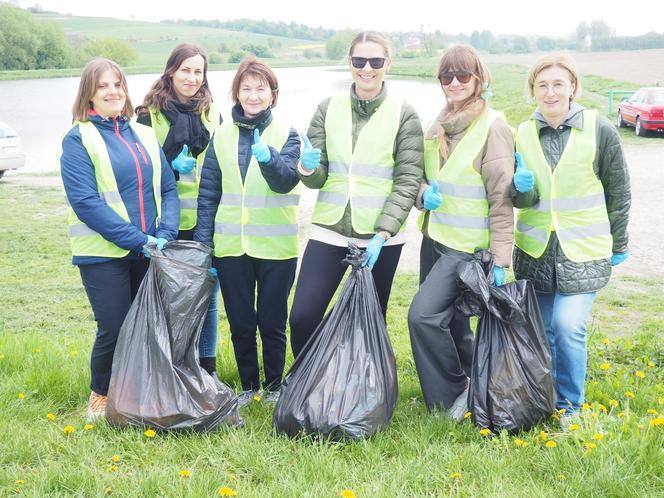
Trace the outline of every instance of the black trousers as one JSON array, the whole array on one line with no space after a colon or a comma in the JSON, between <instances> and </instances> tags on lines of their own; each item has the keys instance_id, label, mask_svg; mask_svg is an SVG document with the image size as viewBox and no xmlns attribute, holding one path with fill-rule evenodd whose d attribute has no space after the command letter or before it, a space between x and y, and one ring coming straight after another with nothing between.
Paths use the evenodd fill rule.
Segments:
<instances>
[{"instance_id":1,"label":"black trousers","mask_svg":"<svg viewBox=\"0 0 664 498\"><path fill-rule=\"evenodd\" d=\"M149 266L149 259L141 258L139 259L120 259L107 262L79 266L82 281L97 323L97 332L91 355L91 389L98 394L106 395L110 382L113 358L119 332L128 311Z\"/></svg>"},{"instance_id":2,"label":"black trousers","mask_svg":"<svg viewBox=\"0 0 664 498\"><path fill-rule=\"evenodd\" d=\"M294 357L298 355L323 318L326 310L348 267L341 263L347 252L347 248L328 244L314 240L309 240L303 255L290 318L291 345ZM372 272L383 314L386 315L391 288L403 245L383 246Z\"/></svg>"},{"instance_id":3,"label":"black trousers","mask_svg":"<svg viewBox=\"0 0 664 498\"><path fill-rule=\"evenodd\" d=\"M425 401L429 410L436 407L449 408L459 394L463 392L471 372L474 339L469 323L469 319L456 311L453 304L459 293L456 281L460 267L464 263L472 259L473 255L441 246L425 236L421 248L420 278L426 275L411 304L409 311L408 322L413 354Z\"/></svg>"},{"instance_id":4,"label":"black trousers","mask_svg":"<svg viewBox=\"0 0 664 498\"><path fill-rule=\"evenodd\" d=\"M287 308L288 297L294 281L297 262L297 258L282 260L272 260L256 258L246 255L235 257L213 258L213 264L218 272L221 291L228 320L239 374L243 390L257 390L261 387L257 352L256 329L258 328L262 342L263 362L265 377L263 387L268 390L276 390L280 387L285 364Z\"/></svg>"}]
</instances>

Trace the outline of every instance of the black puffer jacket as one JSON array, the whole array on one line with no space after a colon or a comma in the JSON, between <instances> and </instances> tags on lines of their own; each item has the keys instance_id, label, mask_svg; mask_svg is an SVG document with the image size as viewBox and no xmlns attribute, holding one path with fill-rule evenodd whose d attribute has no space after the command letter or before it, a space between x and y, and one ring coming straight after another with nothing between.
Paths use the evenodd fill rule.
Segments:
<instances>
[{"instance_id":1,"label":"black puffer jacket","mask_svg":"<svg viewBox=\"0 0 664 498\"><path fill-rule=\"evenodd\" d=\"M406 220L415 201L423 175L423 135L421 123L416 112L410 104L404 101L401 112L399 130L395 139L393 155L395 161L392 190L376 223L375 231L386 231L392 236L398 233L402 225ZM313 146L322 149L320 165L313 174L308 176L300 175L303 184L310 188L319 189L325 184L328 174L328 165L326 145L325 118L330 101L329 97L319 105L310 123L307 134ZM354 84L350 91L352 110L352 143L354 148L361 130L384 101L388 93L384 83L381 93L372 100L360 100L355 93ZM359 234L352 228L350 202L348 204L341 220L333 226L325 227L347 237L364 238L371 238L374 234Z\"/></svg>"},{"instance_id":2,"label":"black puffer jacket","mask_svg":"<svg viewBox=\"0 0 664 498\"><path fill-rule=\"evenodd\" d=\"M545 251L540 258L533 258L517 247L514 254L514 270L517 278L531 280L537 291L551 293L557 290L564 294L572 294L596 291L608 284L611 273L610 258L580 263L570 261L564 254L554 232ZM613 253L625 253L628 249L628 241L627 228L631 197L628 171L617 131L607 119L597 116L596 142L597 148L593 165L594 172L603 185L609 221L613 238ZM536 120L543 152L548 163L553 168L558 163L568 141L572 128L583 129L583 107L574 103L562 124L556 129L551 128L538 110L530 119ZM513 202L516 209L534 205L539 199L537 192L519 193L512 187Z\"/></svg>"}]
</instances>

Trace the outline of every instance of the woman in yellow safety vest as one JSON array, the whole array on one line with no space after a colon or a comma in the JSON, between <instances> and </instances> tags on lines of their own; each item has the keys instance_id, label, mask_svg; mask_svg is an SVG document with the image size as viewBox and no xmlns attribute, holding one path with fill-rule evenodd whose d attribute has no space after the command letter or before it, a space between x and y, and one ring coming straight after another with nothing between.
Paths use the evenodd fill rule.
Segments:
<instances>
[{"instance_id":1,"label":"woman in yellow safety vest","mask_svg":"<svg viewBox=\"0 0 664 498\"><path fill-rule=\"evenodd\" d=\"M493 278L497 286L505 282L504 268L510 266L513 241L513 210L510 195L510 188L514 167L514 144L513 133L500 114L489 107L487 101L490 73L476 51L468 45L456 45L446 50L439 63L438 78L447 101L446 105L425 131L424 152L426 182L421 188L417 206L423 210L419 222L423 235L420 257L420 287L411 304L408 320L413 355L425 401L429 409L442 408L455 420L461 420L467 409L467 396L473 349L473 338L468 318L454 312L454 302L459 293L456 281L462 265L472 259L476 249L491 249L495 263Z\"/></svg>"},{"instance_id":2,"label":"woman in yellow safety vest","mask_svg":"<svg viewBox=\"0 0 664 498\"><path fill-rule=\"evenodd\" d=\"M567 416L579 410L584 401L584 387L587 357L586 348L586 323L597 291L608 283L612 267L624 261L628 256L627 224L631 197L628 172L617 131L609 121L575 102L581 90L581 84L572 60L567 56L554 55L541 58L530 69L528 75L528 89L537 106L533 115L519 126L517 137L517 168L514 176L513 199L518 212L515 240L514 269L517 277L531 280L534 285L552 354L554 380L557 393L557 408L567 410Z\"/></svg>"},{"instance_id":3,"label":"woman in yellow safety vest","mask_svg":"<svg viewBox=\"0 0 664 498\"><path fill-rule=\"evenodd\" d=\"M225 122L216 131L204 160L198 200L198 222L193 239L214 247L213 264L218 273L242 387L238 402L243 406L259 394L260 384L256 337L256 327L260 332L263 354L265 400L274 402L278 398L285 362L286 339L287 301L294 279L298 254L298 236L297 211L299 192L296 165L300 149L300 138L295 130L273 118L271 109L276 105L279 92L277 77L267 65L251 56L242 61L233 80L231 93L235 103L232 109L232 122Z\"/></svg>"},{"instance_id":4,"label":"woman in yellow safety vest","mask_svg":"<svg viewBox=\"0 0 664 498\"><path fill-rule=\"evenodd\" d=\"M221 122L221 118L213 102L207 79L207 56L202 48L193 44L180 44L172 50L163 73L154 83L144 99L143 104L136 109L138 122L153 128L166 157L174 172L179 196L181 213L178 240L192 240L197 218L196 214L200 172L211 135ZM214 290L199 339L199 361L201 366L212 375L216 370L218 288Z\"/></svg>"},{"instance_id":5,"label":"woman in yellow safety vest","mask_svg":"<svg viewBox=\"0 0 664 498\"><path fill-rule=\"evenodd\" d=\"M145 244L154 243L161 249L167 240L173 240L177 234L179 219L179 206L174 176L151 128L130 122L133 110L128 94L126 78L118 65L109 59L95 58L84 67L73 109L74 125L63 139L60 161L62 179L69 206L69 233L73 257L71 262L77 266L98 327L91 355L91 392L88 405L88 419L104 416L114 352L120 328L148 268L148 262L142 251Z\"/></svg>"},{"instance_id":6,"label":"woman in yellow safety vest","mask_svg":"<svg viewBox=\"0 0 664 498\"><path fill-rule=\"evenodd\" d=\"M422 176L422 128L415 110L400 97L389 94L383 80L390 64L390 50L388 40L380 33L369 31L357 34L350 47L348 61L353 82L349 92L339 94L325 100L319 105L310 123L298 170L302 182L310 188L319 189L307 245L303 257L290 318L292 352L297 356L318 325L346 270L340 262L346 255L349 241L366 249L382 310L386 314L391 287L405 238L402 229L414 201Z\"/></svg>"}]
</instances>

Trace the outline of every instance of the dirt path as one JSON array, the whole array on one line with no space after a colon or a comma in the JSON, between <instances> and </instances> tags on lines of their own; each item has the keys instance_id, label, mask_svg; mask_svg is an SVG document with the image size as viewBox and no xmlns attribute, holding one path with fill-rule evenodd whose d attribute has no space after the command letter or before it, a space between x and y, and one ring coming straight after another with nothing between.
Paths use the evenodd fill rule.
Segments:
<instances>
[{"instance_id":1,"label":"dirt path","mask_svg":"<svg viewBox=\"0 0 664 498\"><path fill-rule=\"evenodd\" d=\"M664 254L664 145L658 144L646 145L625 145L624 149L630 170L632 194L632 203L629 228L631 256L627 261L615 269L616 274L625 275L629 274L652 277L664 278L664 266L661 262ZM421 237L415 223L418 214L414 209L409 218L406 231L408 242L404 248L399 266L400 271L418 272L419 248ZM60 187L60 177L27 175L10 172L0 180L0 185L18 185ZM301 226L308 227L316 194L314 190L304 189L300 205L299 220ZM305 227L303 238L307 235Z\"/></svg>"}]
</instances>

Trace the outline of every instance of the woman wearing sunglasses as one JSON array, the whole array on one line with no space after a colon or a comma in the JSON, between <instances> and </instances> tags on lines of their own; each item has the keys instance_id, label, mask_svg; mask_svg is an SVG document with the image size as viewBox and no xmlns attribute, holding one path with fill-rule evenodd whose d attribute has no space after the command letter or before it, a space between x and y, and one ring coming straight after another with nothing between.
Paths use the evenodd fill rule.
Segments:
<instances>
[{"instance_id":1,"label":"woman wearing sunglasses","mask_svg":"<svg viewBox=\"0 0 664 498\"><path fill-rule=\"evenodd\" d=\"M453 304L459 293L456 282L459 271L464 263L472 259L476 249L491 249L495 263L493 278L496 285L504 284L504 268L510 266L513 241L513 209L510 197L510 187L514 170L514 143L512 131L498 112L489 108L486 99L491 75L474 48L466 45L456 45L446 51L439 64L438 77L448 103L426 130L424 155L426 183L421 188L416 205L423 211L418 222L423 234L420 258L420 287L410 307L408 321L414 358L426 404L429 409L442 408L455 420L461 420L467 409L467 395L473 348L473 338L468 318L454 312Z\"/></svg>"},{"instance_id":2,"label":"woman wearing sunglasses","mask_svg":"<svg viewBox=\"0 0 664 498\"><path fill-rule=\"evenodd\" d=\"M578 411L583 404L586 363L586 322L597 291L608 283L612 267L624 261L628 256L627 224L631 199L628 171L617 132L610 122L575 102L581 90L579 78L571 59L567 56L555 55L541 58L530 69L528 75L528 91L538 106L533 115L519 126L517 144L519 155L513 190L514 204L518 209L514 260L515 276L533 281L552 354L554 379L557 393L557 409L565 408L569 415Z\"/></svg>"},{"instance_id":3,"label":"woman wearing sunglasses","mask_svg":"<svg viewBox=\"0 0 664 498\"><path fill-rule=\"evenodd\" d=\"M359 33L351 43L348 59L353 83L349 92L328 98L320 104L311 121L298 167L298 173L304 185L319 190L308 241L303 257L290 317L291 341L294 356L298 355L320 321L345 272L345 266L339 263L347 253L348 242L352 242L367 250L367 266L371 267L384 317L386 313L393 279L405 239L401 229L414 202L422 176L423 149L421 124L415 110L402 99L388 94L383 80L390 63L389 43L382 34L372 31Z\"/></svg>"}]
</instances>

